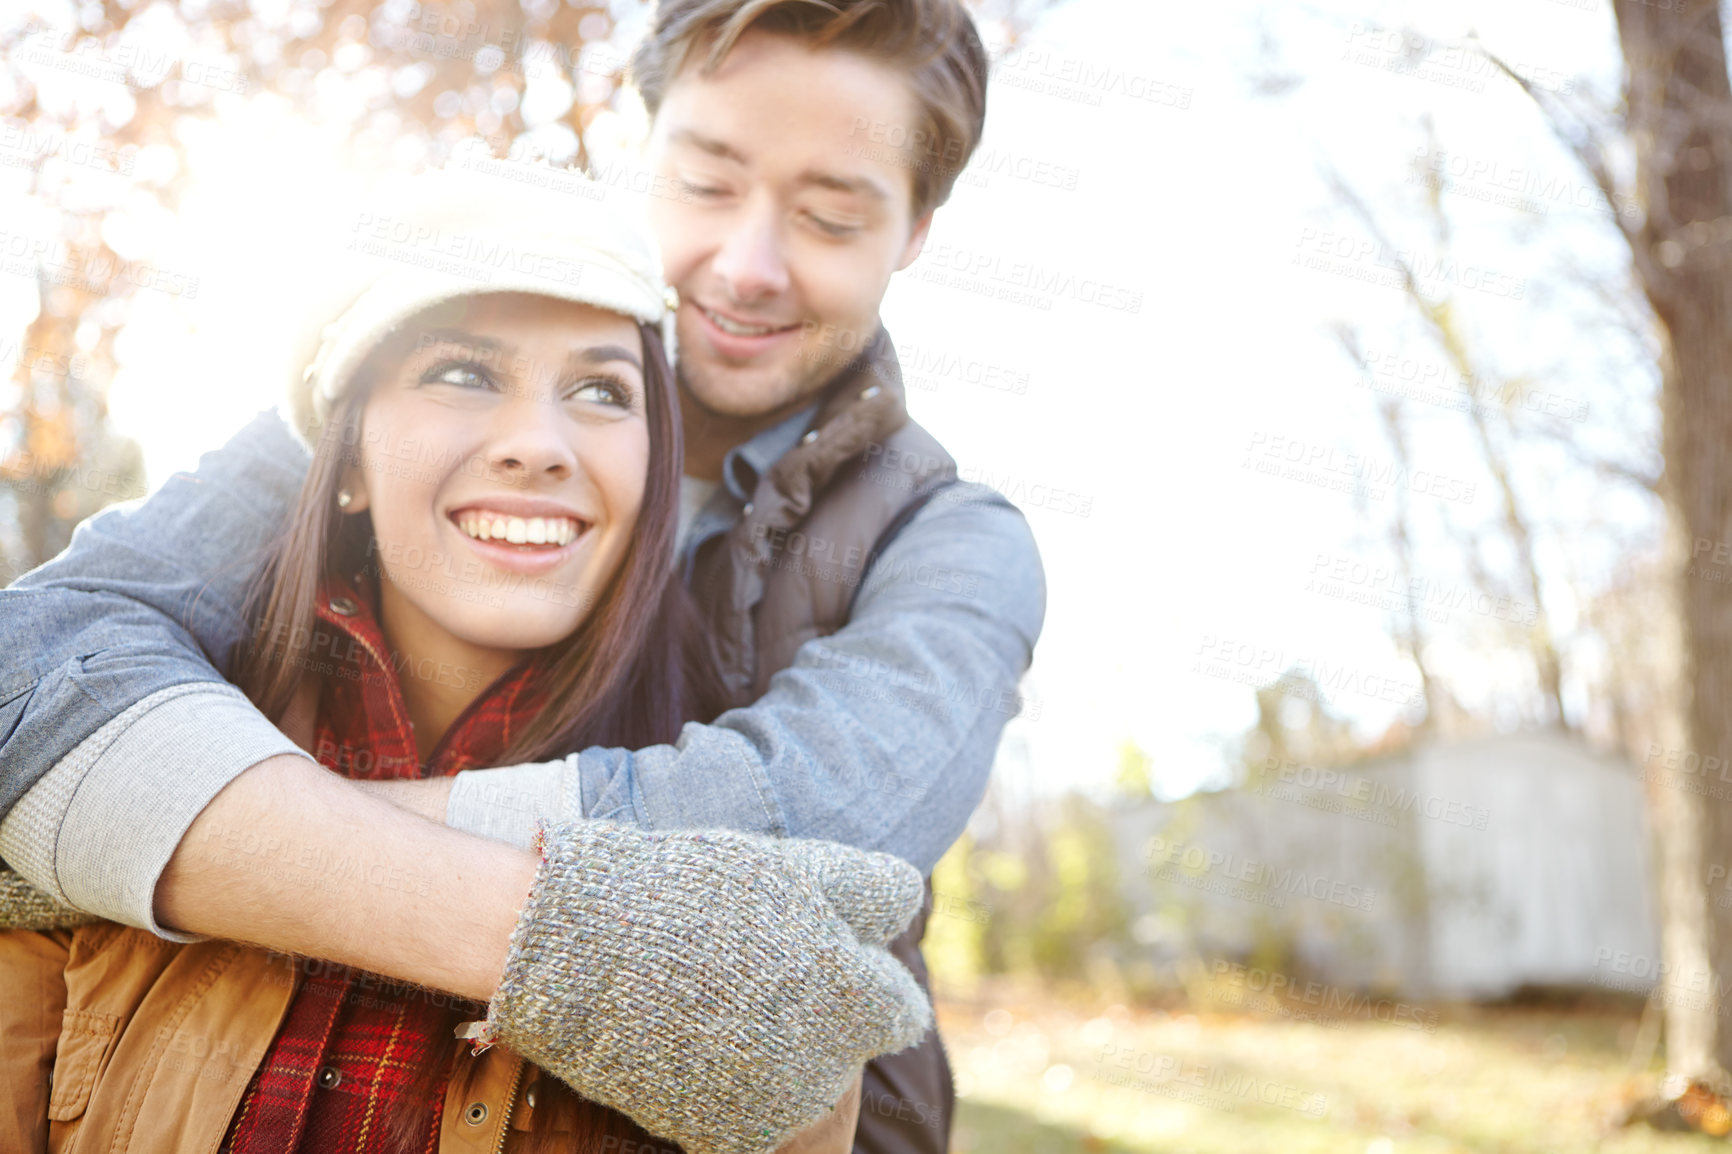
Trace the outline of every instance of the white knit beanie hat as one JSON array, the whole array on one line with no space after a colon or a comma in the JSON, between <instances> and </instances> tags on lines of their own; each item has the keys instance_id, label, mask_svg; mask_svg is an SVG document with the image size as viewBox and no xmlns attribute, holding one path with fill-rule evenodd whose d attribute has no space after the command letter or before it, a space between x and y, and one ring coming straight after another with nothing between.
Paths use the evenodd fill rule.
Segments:
<instances>
[{"instance_id":1,"label":"white knit beanie hat","mask_svg":"<svg viewBox=\"0 0 1732 1154\"><path fill-rule=\"evenodd\" d=\"M465 297L493 293L526 293L593 305L660 327L670 362L673 356L672 292L663 282L659 252L642 212L606 200L606 190L581 175L545 168L496 166L492 175L459 169L434 170L380 182L353 215L353 228L334 256L320 263L320 288L297 379L291 382L291 400L297 425L310 444L368 354L398 326L428 308Z\"/></svg>"}]
</instances>

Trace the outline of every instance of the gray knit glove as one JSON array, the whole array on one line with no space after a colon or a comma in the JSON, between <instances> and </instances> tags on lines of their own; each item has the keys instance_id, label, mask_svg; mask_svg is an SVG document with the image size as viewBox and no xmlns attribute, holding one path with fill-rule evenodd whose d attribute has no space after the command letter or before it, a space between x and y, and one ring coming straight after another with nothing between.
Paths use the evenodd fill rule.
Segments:
<instances>
[{"instance_id":1,"label":"gray knit glove","mask_svg":"<svg viewBox=\"0 0 1732 1154\"><path fill-rule=\"evenodd\" d=\"M68 928L100 920L98 916L61 904L10 868L0 868L0 930L15 929L42 930Z\"/></svg>"},{"instance_id":2,"label":"gray knit glove","mask_svg":"<svg viewBox=\"0 0 1732 1154\"><path fill-rule=\"evenodd\" d=\"M459 1029L462 1035L503 1043L591 1099L627 1114L652 1133L679 1143L688 1154L762 1154L823 1117L847 1091L864 1061L917 1044L932 1025L931 1004L908 970L883 947L908 924L923 902L923 878L901 859L821 841L773 838L724 830L645 831L608 820L547 826L541 836L542 863L510 941L506 966L485 1023Z\"/></svg>"}]
</instances>

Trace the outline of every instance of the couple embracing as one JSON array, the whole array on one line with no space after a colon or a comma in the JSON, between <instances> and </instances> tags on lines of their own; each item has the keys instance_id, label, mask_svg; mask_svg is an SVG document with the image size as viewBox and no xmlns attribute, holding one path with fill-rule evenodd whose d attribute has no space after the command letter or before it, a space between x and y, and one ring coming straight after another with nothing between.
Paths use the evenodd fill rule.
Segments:
<instances>
[{"instance_id":1,"label":"couple embracing","mask_svg":"<svg viewBox=\"0 0 1732 1154\"><path fill-rule=\"evenodd\" d=\"M923 1153L947 1148L954 1096L918 949L931 899L927 875L980 801L1006 712L1029 660L1045 609L1041 569L1025 522L995 493L960 482L945 450L907 417L894 350L877 317L891 274L912 262L983 126L987 57L956 0L664 0L631 70L653 119L650 160L662 188L648 226L593 202L444 172L392 185L364 219L399 221L410 236L473 235L487 252L527 254L486 271L354 255L331 279L295 370L290 420L268 413L145 501L82 525L67 553L0 593L0 936L0 1148L57 1151L646 1151ZM960 142L938 168L922 150L858 149L860 123L910 126L906 140Z\"/></svg>"}]
</instances>

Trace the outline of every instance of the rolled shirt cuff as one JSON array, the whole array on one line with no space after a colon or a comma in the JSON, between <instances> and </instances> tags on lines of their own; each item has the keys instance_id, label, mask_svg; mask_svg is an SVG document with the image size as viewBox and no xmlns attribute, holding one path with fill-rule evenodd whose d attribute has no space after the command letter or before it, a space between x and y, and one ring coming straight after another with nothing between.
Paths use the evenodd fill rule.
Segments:
<instances>
[{"instance_id":1,"label":"rolled shirt cuff","mask_svg":"<svg viewBox=\"0 0 1732 1154\"><path fill-rule=\"evenodd\" d=\"M454 776L447 806L445 824L449 827L526 849L531 847L539 820L556 822L580 819L582 810L571 803L578 795L577 754L563 760L460 772Z\"/></svg>"}]
</instances>

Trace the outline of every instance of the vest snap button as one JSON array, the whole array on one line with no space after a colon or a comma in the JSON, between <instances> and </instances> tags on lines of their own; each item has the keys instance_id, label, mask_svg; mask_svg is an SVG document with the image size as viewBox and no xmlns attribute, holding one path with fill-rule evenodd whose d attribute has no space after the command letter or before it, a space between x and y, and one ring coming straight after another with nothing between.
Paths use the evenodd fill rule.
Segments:
<instances>
[{"instance_id":1,"label":"vest snap button","mask_svg":"<svg viewBox=\"0 0 1732 1154\"><path fill-rule=\"evenodd\" d=\"M814 429L807 432L802 438L802 444L809 444L817 440L819 436L819 431Z\"/></svg>"},{"instance_id":2,"label":"vest snap button","mask_svg":"<svg viewBox=\"0 0 1732 1154\"><path fill-rule=\"evenodd\" d=\"M868 400L879 394L881 390L880 386L875 384L868 387L860 393L861 400Z\"/></svg>"},{"instance_id":3,"label":"vest snap button","mask_svg":"<svg viewBox=\"0 0 1732 1154\"><path fill-rule=\"evenodd\" d=\"M480 1102L474 1102L469 1105L465 1112L465 1121L471 1125L481 1125L485 1120L488 1113L486 1105Z\"/></svg>"},{"instance_id":4,"label":"vest snap button","mask_svg":"<svg viewBox=\"0 0 1732 1154\"><path fill-rule=\"evenodd\" d=\"M537 1086L532 1085L526 1092L525 1099L529 1107L533 1109L536 1105L537 1093Z\"/></svg>"},{"instance_id":5,"label":"vest snap button","mask_svg":"<svg viewBox=\"0 0 1732 1154\"><path fill-rule=\"evenodd\" d=\"M345 617L352 617L358 613L359 607L353 599L345 596L339 596L331 599L328 607L334 612Z\"/></svg>"},{"instance_id":6,"label":"vest snap button","mask_svg":"<svg viewBox=\"0 0 1732 1154\"><path fill-rule=\"evenodd\" d=\"M754 508L754 504L751 502L747 502L743 508L743 515L748 516L752 515Z\"/></svg>"},{"instance_id":7,"label":"vest snap button","mask_svg":"<svg viewBox=\"0 0 1732 1154\"><path fill-rule=\"evenodd\" d=\"M320 1087L326 1089L333 1089L341 1083L341 1072L332 1066L325 1066L318 1071L317 1082Z\"/></svg>"}]
</instances>

